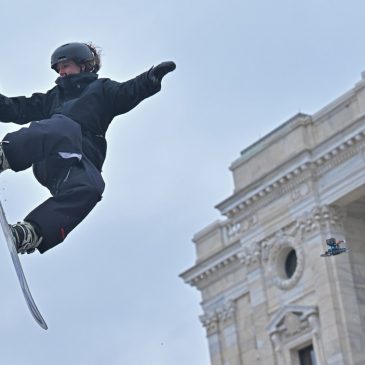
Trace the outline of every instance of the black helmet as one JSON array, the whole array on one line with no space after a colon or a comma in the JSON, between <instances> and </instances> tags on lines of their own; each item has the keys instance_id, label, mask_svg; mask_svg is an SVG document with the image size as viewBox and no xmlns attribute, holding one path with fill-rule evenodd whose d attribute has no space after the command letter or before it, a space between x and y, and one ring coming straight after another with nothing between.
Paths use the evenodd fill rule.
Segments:
<instances>
[{"instance_id":1,"label":"black helmet","mask_svg":"<svg viewBox=\"0 0 365 365\"><path fill-rule=\"evenodd\" d=\"M95 61L94 55L90 48L86 44L78 42L74 42L72 43L68 43L61 46L56 49L53 53L51 57L51 68L57 72L57 63L62 61L69 60L74 60L77 64L81 64L86 62L90 62L94 63Z\"/></svg>"}]
</instances>

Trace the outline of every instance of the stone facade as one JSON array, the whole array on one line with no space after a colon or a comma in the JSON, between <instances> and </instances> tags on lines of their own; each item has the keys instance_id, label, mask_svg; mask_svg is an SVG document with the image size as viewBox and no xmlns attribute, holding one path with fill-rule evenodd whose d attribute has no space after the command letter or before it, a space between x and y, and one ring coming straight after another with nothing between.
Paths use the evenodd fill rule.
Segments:
<instances>
[{"instance_id":1,"label":"stone facade","mask_svg":"<svg viewBox=\"0 0 365 365\"><path fill-rule=\"evenodd\" d=\"M197 288L201 293L203 314L200 319L206 330L212 365L283 365L300 365L299 350L313 345L314 355L313 364L322 365L365 365L365 80L364 74L362 79L349 91L312 116L300 113L241 153L240 157L231 164L235 188L233 194L217 206L223 217L196 234L194 240L197 258L195 265L181 275L185 282ZM349 253L327 258L319 257L326 249L325 239L331 237L346 240Z\"/></svg>"}]
</instances>

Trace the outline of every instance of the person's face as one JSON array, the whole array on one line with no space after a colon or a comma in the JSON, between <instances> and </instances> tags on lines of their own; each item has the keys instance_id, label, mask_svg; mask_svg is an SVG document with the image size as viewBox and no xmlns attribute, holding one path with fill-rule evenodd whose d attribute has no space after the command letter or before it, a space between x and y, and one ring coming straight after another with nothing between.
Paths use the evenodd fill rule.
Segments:
<instances>
[{"instance_id":1,"label":"person's face","mask_svg":"<svg viewBox=\"0 0 365 365\"><path fill-rule=\"evenodd\" d=\"M63 77L67 75L76 74L80 73L81 71L81 67L76 64L73 60L64 60L66 61L62 61L57 64L57 70L60 76Z\"/></svg>"}]
</instances>

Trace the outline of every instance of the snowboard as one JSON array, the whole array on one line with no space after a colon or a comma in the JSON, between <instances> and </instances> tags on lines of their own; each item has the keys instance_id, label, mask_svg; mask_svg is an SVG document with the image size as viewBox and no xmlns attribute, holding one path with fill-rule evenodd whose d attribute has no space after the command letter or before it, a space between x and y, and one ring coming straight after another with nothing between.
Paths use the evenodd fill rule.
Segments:
<instances>
[{"instance_id":1,"label":"snowboard","mask_svg":"<svg viewBox=\"0 0 365 365\"><path fill-rule=\"evenodd\" d=\"M0 202L0 221L1 225L4 235L12 260L23 294L28 307L31 313L35 320L43 329L47 330L48 327L42 316L39 311L33 299L26 280L22 267L15 245L5 214L1 201Z\"/></svg>"}]
</instances>

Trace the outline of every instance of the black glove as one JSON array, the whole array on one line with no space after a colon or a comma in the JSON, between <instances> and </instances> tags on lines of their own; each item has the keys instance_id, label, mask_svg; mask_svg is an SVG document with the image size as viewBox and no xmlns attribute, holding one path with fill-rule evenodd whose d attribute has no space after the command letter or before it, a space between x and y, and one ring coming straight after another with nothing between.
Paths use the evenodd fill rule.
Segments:
<instances>
[{"instance_id":1,"label":"black glove","mask_svg":"<svg viewBox=\"0 0 365 365\"><path fill-rule=\"evenodd\" d=\"M151 81L156 84L160 84L162 79L167 73L171 72L176 69L176 65L175 63L171 61L167 61L167 62L160 63L160 64L151 68L148 73L148 76Z\"/></svg>"}]
</instances>

